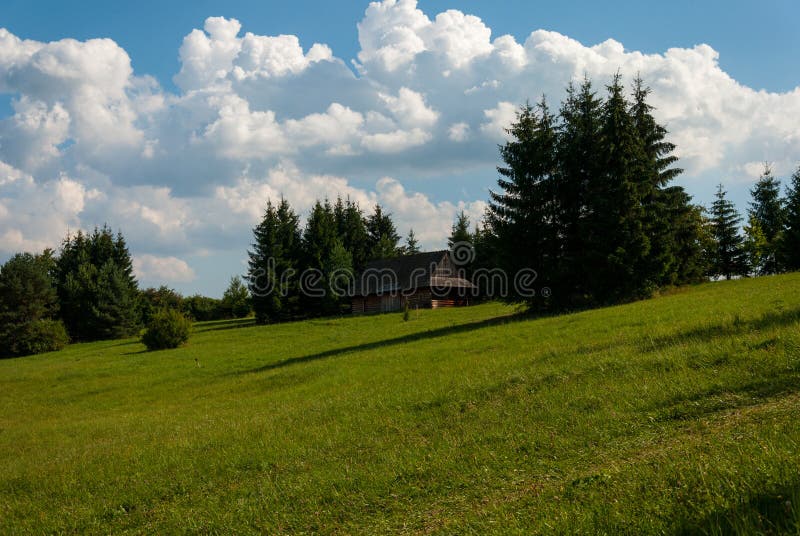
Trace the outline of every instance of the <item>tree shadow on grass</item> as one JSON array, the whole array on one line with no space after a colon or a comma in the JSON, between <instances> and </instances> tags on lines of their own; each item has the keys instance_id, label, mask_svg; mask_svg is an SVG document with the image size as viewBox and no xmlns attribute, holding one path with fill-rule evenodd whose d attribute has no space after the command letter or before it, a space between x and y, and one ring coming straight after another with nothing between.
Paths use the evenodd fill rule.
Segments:
<instances>
[{"instance_id":1,"label":"tree shadow on grass","mask_svg":"<svg viewBox=\"0 0 800 536\"><path fill-rule=\"evenodd\" d=\"M199 333L245 328L250 327L254 327L257 325L254 318L250 317L251 318L229 319L230 320L198 323L194 325L194 332Z\"/></svg>"},{"instance_id":2,"label":"tree shadow on grass","mask_svg":"<svg viewBox=\"0 0 800 536\"><path fill-rule=\"evenodd\" d=\"M800 530L800 480L738 501L731 507L713 512L700 520L684 520L675 533L681 535L704 534L797 534Z\"/></svg>"},{"instance_id":3,"label":"tree shadow on grass","mask_svg":"<svg viewBox=\"0 0 800 536\"><path fill-rule=\"evenodd\" d=\"M664 336L648 338L643 341L644 350L651 350L689 342L704 342L719 338L728 337L745 333L780 327L785 327L795 323L800 323L800 307L783 311L770 311L757 318L749 320L743 320L737 315L728 321L704 325Z\"/></svg>"},{"instance_id":4,"label":"tree shadow on grass","mask_svg":"<svg viewBox=\"0 0 800 536\"><path fill-rule=\"evenodd\" d=\"M233 375L241 375L268 371L307 362L330 358L353 352L365 351L388 348L394 346L453 335L499 325L533 319L531 315L519 313L489 319L413 333L397 337L355 345L337 348L311 354L288 358L261 366L231 373Z\"/></svg>"}]
</instances>

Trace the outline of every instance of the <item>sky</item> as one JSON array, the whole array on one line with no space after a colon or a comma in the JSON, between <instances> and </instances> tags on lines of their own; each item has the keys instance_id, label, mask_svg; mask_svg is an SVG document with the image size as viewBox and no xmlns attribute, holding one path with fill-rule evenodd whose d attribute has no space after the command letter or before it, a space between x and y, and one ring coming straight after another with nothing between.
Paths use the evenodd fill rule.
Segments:
<instances>
[{"instance_id":1,"label":"sky","mask_svg":"<svg viewBox=\"0 0 800 536\"><path fill-rule=\"evenodd\" d=\"M166 284L182 292L220 296L230 277L245 272L246 253L267 200L284 195L303 216L317 197L351 196L366 209L378 201L392 212L402 235L412 226L426 249L442 247L456 212L463 209L476 221L497 178L498 147L519 103L545 94L555 106L569 81L590 75L599 91L617 70L628 80L639 73L652 88L656 118L667 126L685 171L678 180L700 204L710 204L716 185L722 183L741 210L747 209L748 193L766 161L782 179L797 168L800 154L800 44L792 24L800 18L800 4L794 1L608 2L385 0L379 2L263 1L125 2L4 0L0 14L0 262L15 252L57 247L65 233L106 223L126 235L141 286Z\"/></svg>"}]
</instances>

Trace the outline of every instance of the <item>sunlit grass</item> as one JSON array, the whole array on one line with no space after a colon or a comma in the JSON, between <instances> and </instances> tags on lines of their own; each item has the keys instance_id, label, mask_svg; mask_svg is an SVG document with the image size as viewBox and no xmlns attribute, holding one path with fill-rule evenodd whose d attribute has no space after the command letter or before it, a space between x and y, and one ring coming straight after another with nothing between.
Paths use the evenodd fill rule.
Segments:
<instances>
[{"instance_id":1,"label":"sunlit grass","mask_svg":"<svg viewBox=\"0 0 800 536\"><path fill-rule=\"evenodd\" d=\"M197 325L188 347L149 354L136 340L73 345L61 352L0 362L0 533L286 533L309 532L513 533L592 532L608 533L797 532L800 523L800 274L704 285L652 300L565 316L534 319L516 315L513 308L494 304L458 309L414 312L406 323L401 314L322 320L263 327L232 321Z\"/></svg>"}]
</instances>

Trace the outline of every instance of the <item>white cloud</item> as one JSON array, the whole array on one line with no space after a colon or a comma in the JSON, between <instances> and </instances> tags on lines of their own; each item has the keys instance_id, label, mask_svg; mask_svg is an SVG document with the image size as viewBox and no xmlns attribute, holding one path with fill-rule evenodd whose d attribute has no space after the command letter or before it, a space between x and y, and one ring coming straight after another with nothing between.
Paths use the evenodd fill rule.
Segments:
<instances>
[{"instance_id":1,"label":"white cloud","mask_svg":"<svg viewBox=\"0 0 800 536\"><path fill-rule=\"evenodd\" d=\"M431 135L419 128L415 128L409 131L401 130L396 130L392 132L372 134L364 137L362 141L363 145L368 149L377 153L398 153L423 144L427 142L431 139Z\"/></svg>"},{"instance_id":2,"label":"white cloud","mask_svg":"<svg viewBox=\"0 0 800 536\"><path fill-rule=\"evenodd\" d=\"M184 283L193 281L196 275L193 269L183 260L172 256L165 257L161 257L146 254L142 255L136 255L132 258L135 276L141 280L162 283Z\"/></svg>"},{"instance_id":3,"label":"white cloud","mask_svg":"<svg viewBox=\"0 0 800 536\"><path fill-rule=\"evenodd\" d=\"M385 102L387 107L401 125L408 128L420 127L424 128L433 126L439 117L439 113L426 105L423 95L405 87L401 87L397 97L390 95L379 94L380 98Z\"/></svg>"},{"instance_id":4,"label":"white cloud","mask_svg":"<svg viewBox=\"0 0 800 536\"><path fill-rule=\"evenodd\" d=\"M448 130L448 135L449 139L455 142L462 142L467 140L469 136L469 125L464 122L459 122L451 125Z\"/></svg>"},{"instance_id":5,"label":"white cloud","mask_svg":"<svg viewBox=\"0 0 800 536\"><path fill-rule=\"evenodd\" d=\"M589 45L553 31L535 30L522 42L507 34L492 39L491 29L478 18L456 10L427 15L411 0L385 0L369 4L357 30L361 47L354 74L327 45L302 43L293 35L256 35L234 19L211 17L185 37L179 51L178 94L167 92L153 78L133 71L128 53L110 39L62 40L49 43L25 40L0 28L0 92L12 95L12 113L0 121L0 254L56 246L68 230L106 224L124 231L135 254L162 258L247 249L252 225L261 217L266 199L286 195L301 213L317 198L348 194L366 207L380 201L396 214L401 232L413 226L426 247L441 247L456 211L463 208L477 221L486 205L474 199L493 183L498 147L520 104L546 94L554 110L568 82L589 75L601 95L608 78L619 70L627 81L638 72L652 88L656 118L668 127L685 171L682 182L703 192L704 184L726 180L744 193L762 161L772 161L779 176L795 168L800 154L800 88L782 94L755 90L738 83L719 66L719 54L709 45L671 49L653 55L625 49L616 39ZM484 183L459 184L463 176L484 177ZM449 199L432 200L443 191Z\"/></svg>"}]
</instances>

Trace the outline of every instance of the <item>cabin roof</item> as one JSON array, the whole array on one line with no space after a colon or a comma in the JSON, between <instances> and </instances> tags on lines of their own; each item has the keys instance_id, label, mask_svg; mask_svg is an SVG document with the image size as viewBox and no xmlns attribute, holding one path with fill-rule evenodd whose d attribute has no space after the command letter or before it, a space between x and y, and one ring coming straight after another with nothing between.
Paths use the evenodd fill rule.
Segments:
<instances>
[{"instance_id":1,"label":"cabin roof","mask_svg":"<svg viewBox=\"0 0 800 536\"><path fill-rule=\"evenodd\" d=\"M465 279L456 276L456 271L451 268L448 250L440 250L371 261L365 267L363 272L356 279L354 289L354 295L360 296L430 287L448 288L471 288L475 286Z\"/></svg>"}]
</instances>

